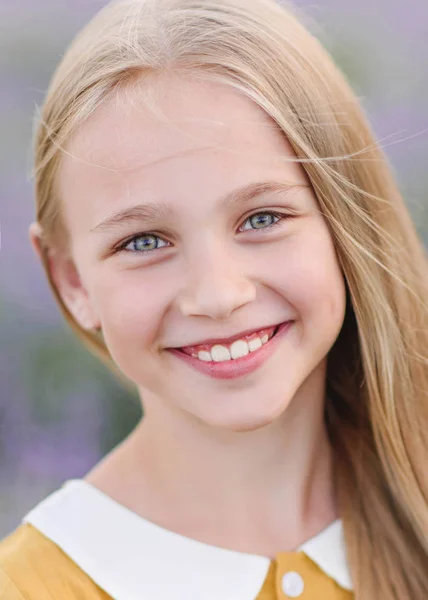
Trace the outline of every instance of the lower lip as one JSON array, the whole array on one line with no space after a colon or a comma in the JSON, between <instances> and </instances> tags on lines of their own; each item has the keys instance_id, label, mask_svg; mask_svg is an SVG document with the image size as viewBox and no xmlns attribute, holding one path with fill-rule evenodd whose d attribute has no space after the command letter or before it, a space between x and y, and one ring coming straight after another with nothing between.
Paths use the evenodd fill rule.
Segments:
<instances>
[{"instance_id":1,"label":"lower lip","mask_svg":"<svg viewBox=\"0 0 428 600\"><path fill-rule=\"evenodd\" d=\"M219 379L232 379L247 375L253 372L263 364L275 351L281 340L286 334L293 322L289 321L282 324L275 335L265 344L255 351L243 357L233 360L218 362L205 362L184 353L176 349L169 349L168 351L187 363L196 370L211 377Z\"/></svg>"}]
</instances>

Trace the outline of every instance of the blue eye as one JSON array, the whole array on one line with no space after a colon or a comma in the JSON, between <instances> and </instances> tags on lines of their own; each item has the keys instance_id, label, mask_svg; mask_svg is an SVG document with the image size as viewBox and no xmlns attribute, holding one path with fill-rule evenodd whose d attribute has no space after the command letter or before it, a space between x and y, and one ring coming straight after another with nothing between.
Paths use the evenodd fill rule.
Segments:
<instances>
[{"instance_id":1,"label":"blue eye","mask_svg":"<svg viewBox=\"0 0 428 600\"><path fill-rule=\"evenodd\" d=\"M259 212L247 218L245 222L249 222L253 225L257 224L262 226L260 227L255 227L255 229L266 229L271 227L276 224L284 218L285 218L285 215L279 213L271 212ZM272 223L270 222L272 215L279 220ZM263 226L267 223L267 227Z\"/></svg>"},{"instance_id":2,"label":"blue eye","mask_svg":"<svg viewBox=\"0 0 428 600\"><path fill-rule=\"evenodd\" d=\"M136 235L130 239L126 241L124 245L118 248L118 251L122 251L129 252L136 254L145 254L157 249L162 246L158 245L158 240L162 241L160 237L154 234L146 233L141 233ZM131 249L126 248L131 245Z\"/></svg>"},{"instance_id":3,"label":"blue eye","mask_svg":"<svg viewBox=\"0 0 428 600\"><path fill-rule=\"evenodd\" d=\"M123 242L115 251L116 253L123 252L139 255L147 254L162 247L168 246L168 243L163 242L162 238L152 233L139 233ZM245 231L251 230L258 231L263 231L271 228L278 224L283 220L291 217L293 215L270 211L255 213L246 219L244 223L250 223L252 227L242 230ZM272 217L278 219L272 223Z\"/></svg>"}]
</instances>

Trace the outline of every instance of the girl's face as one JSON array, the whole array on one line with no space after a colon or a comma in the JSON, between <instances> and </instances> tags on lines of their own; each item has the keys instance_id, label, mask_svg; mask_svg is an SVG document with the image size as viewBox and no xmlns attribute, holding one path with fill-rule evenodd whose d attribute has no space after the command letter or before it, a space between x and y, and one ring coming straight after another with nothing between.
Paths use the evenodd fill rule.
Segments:
<instances>
[{"instance_id":1,"label":"girl's face","mask_svg":"<svg viewBox=\"0 0 428 600\"><path fill-rule=\"evenodd\" d=\"M83 325L101 325L106 344L119 368L138 386L148 414L158 406L197 418L205 423L233 430L255 429L280 417L300 389L323 394L326 357L342 326L345 309L345 286L328 228L317 208L317 201L300 164L283 160L295 156L285 137L263 110L241 93L225 85L172 76L143 84L157 91L156 101L167 119L158 119L139 102L138 87L121 91L107 101L78 132L63 159L58 182L72 242L72 255L81 280L66 275L58 280L72 312ZM212 339L222 339L292 320L286 333L272 339L272 350L256 369L232 378L218 378L200 371L171 350Z\"/></svg>"}]
</instances>

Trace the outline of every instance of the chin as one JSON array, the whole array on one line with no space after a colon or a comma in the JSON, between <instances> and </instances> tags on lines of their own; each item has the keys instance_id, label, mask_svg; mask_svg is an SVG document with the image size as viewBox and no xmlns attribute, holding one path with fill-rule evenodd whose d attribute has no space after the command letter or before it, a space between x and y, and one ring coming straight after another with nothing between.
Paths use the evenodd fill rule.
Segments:
<instances>
[{"instance_id":1,"label":"chin","mask_svg":"<svg viewBox=\"0 0 428 600\"><path fill-rule=\"evenodd\" d=\"M234 413L211 415L205 415L205 418L201 418L206 426L222 430L226 432L240 432L244 433L259 430L272 424L279 419L288 406L282 405L274 410L269 411L265 410L247 412L247 414L243 411L239 413Z\"/></svg>"},{"instance_id":2,"label":"chin","mask_svg":"<svg viewBox=\"0 0 428 600\"><path fill-rule=\"evenodd\" d=\"M271 424L274 420L267 420L262 421L258 421L241 423L237 423L230 426L229 430L234 432L241 433L256 431L265 427Z\"/></svg>"}]
</instances>

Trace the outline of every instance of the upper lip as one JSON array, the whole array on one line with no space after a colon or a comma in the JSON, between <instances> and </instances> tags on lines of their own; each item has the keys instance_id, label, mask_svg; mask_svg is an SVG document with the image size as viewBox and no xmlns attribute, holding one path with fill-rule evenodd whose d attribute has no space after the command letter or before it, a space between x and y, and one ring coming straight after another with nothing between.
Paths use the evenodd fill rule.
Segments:
<instances>
[{"instance_id":1,"label":"upper lip","mask_svg":"<svg viewBox=\"0 0 428 600\"><path fill-rule=\"evenodd\" d=\"M185 348L185 347L201 345L205 344L209 345L218 344L230 344L237 340L242 338L246 336L257 332L261 330L278 326L287 321L281 321L283 322L263 326L247 330L236 334L228 338L214 338L197 341L184 345L175 347L178 348Z\"/></svg>"}]
</instances>

